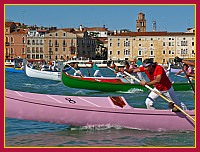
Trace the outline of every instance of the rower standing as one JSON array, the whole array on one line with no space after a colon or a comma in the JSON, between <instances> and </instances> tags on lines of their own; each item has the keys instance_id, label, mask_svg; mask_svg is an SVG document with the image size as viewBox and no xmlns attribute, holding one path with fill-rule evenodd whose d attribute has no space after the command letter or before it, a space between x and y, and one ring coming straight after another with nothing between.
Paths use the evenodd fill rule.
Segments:
<instances>
[{"instance_id":1,"label":"rower standing","mask_svg":"<svg viewBox=\"0 0 200 152\"><path fill-rule=\"evenodd\" d=\"M180 102L177 97L172 86L172 84L166 74L162 66L158 65L157 63L152 61L152 59L145 59L143 62L143 66L133 70L133 72L145 72L150 81L148 82L142 81L139 83L143 86L148 85L154 85L154 89L164 95L171 100L175 102L174 103L180 107L185 110L187 109L184 103ZM148 110L149 109L155 109L154 106L154 102L159 96L155 92L151 91L145 101ZM175 112L180 111L174 107L172 106L174 105L170 105L173 111Z\"/></svg>"}]
</instances>

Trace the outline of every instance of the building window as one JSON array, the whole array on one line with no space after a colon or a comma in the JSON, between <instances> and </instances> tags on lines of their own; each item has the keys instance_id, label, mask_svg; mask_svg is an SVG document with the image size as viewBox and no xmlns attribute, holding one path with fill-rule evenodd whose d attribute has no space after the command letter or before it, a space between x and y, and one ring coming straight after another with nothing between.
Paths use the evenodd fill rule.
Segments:
<instances>
[{"instance_id":1,"label":"building window","mask_svg":"<svg viewBox=\"0 0 200 152\"><path fill-rule=\"evenodd\" d=\"M39 54L36 54L36 59L39 59Z\"/></svg>"},{"instance_id":2,"label":"building window","mask_svg":"<svg viewBox=\"0 0 200 152\"><path fill-rule=\"evenodd\" d=\"M40 41L40 45L43 45L43 41L41 39Z\"/></svg>"},{"instance_id":3,"label":"building window","mask_svg":"<svg viewBox=\"0 0 200 152\"><path fill-rule=\"evenodd\" d=\"M10 54L14 54L14 49L12 48L11 47Z\"/></svg>"},{"instance_id":4,"label":"building window","mask_svg":"<svg viewBox=\"0 0 200 152\"><path fill-rule=\"evenodd\" d=\"M32 45L35 45L35 40L32 40Z\"/></svg>"},{"instance_id":5,"label":"building window","mask_svg":"<svg viewBox=\"0 0 200 152\"><path fill-rule=\"evenodd\" d=\"M66 36L66 33L63 33L63 36Z\"/></svg>"},{"instance_id":6,"label":"building window","mask_svg":"<svg viewBox=\"0 0 200 152\"><path fill-rule=\"evenodd\" d=\"M166 60L165 59L161 60L164 62L161 63L165 63Z\"/></svg>"},{"instance_id":7,"label":"building window","mask_svg":"<svg viewBox=\"0 0 200 152\"><path fill-rule=\"evenodd\" d=\"M58 48L55 48L56 53L58 50Z\"/></svg>"},{"instance_id":8,"label":"building window","mask_svg":"<svg viewBox=\"0 0 200 152\"><path fill-rule=\"evenodd\" d=\"M167 51L163 50L163 54L166 54L166 52Z\"/></svg>"},{"instance_id":9,"label":"building window","mask_svg":"<svg viewBox=\"0 0 200 152\"><path fill-rule=\"evenodd\" d=\"M142 44L138 44L138 46L142 46Z\"/></svg>"},{"instance_id":10,"label":"building window","mask_svg":"<svg viewBox=\"0 0 200 152\"><path fill-rule=\"evenodd\" d=\"M120 43L118 43L117 45L119 48L120 44Z\"/></svg>"},{"instance_id":11,"label":"building window","mask_svg":"<svg viewBox=\"0 0 200 152\"><path fill-rule=\"evenodd\" d=\"M192 54L195 54L194 50L192 50Z\"/></svg>"},{"instance_id":12,"label":"building window","mask_svg":"<svg viewBox=\"0 0 200 152\"><path fill-rule=\"evenodd\" d=\"M192 46L194 46L194 42L192 42Z\"/></svg>"},{"instance_id":13,"label":"building window","mask_svg":"<svg viewBox=\"0 0 200 152\"><path fill-rule=\"evenodd\" d=\"M165 46L165 42L163 42L163 46Z\"/></svg>"},{"instance_id":14,"label":"building window","mask_svg":"<svg viewBox=\"0 0 200 152\"><path fill-rule=\"evenodd\" d=\"M35 53L35 47L32 48L32 53Z\"/></svg>"},{"instance_id":15,"label":"building window","mask_svg":"<svg viewBox=\"0 0 200 152\"><path fill-rule=\"evenodd\" d=\"M40 53L43 53L43 47L40 47Z\"/></svg>"},{"instance_id":16,"label":"building window","mask_svg":"<svg viewBox=\"0 0 200 152\"><path fill-rule=\"evenodd\" d=\"M39 47L36 47L36 53L39 53Z\"/></svg>"},{"instance_id":17,"label":"building window","mask_svg":"<svg viewBox=\"0 0 200 152\"><path fill-rule=\"evenodd\" d=\"M151 57L152 56L154 55L154 51L152 49L150 52Z\"/></svg>"},{"instance_id":18,"label":"building window","mask_svg":"<svg viewBox=\"0 0 200 152\"><path fill-rule=\"evenodd\" d=\"M188 54L188 50L186 49L181 49L181 54L183 55Z\"/></svg>"},{"instance_id":19,"label":"building window","mask_svg":"<svg viewBox=\"0 0 200 152\"><path fill-rule=\"evenodd\" d=\"M112 43L110 43L110 48L112 45Z\"/></svg>"},{"instance_id":20,"label":"building window","mask_svg":"<svg viewBox=\"0 0 200 152\"><path fill-rule=\"evenodd\" d=\"M138 56L141 56L142 55L142 51L140 50L138 50Z\"/></svg>"},{"instance_id":21,"label":"building window","mask_svg":"<svg viewBox=\"0 0 200 152\"><path fill-rule=\"evenodd\" d=\"M58 33L55 33L56 38L58 35Z\"/></svg>"},{"instance_id":22,"label":"building window","mask_svg":"<svg viewBox=\"0 0 200 152\"><path fill-rule=\"evenodd\" d=\"M181 41L181 46L187 46L187 41Z\"/></svg>"},{"instance_id":23,"label":"building window","mask_svg":"<svg viewBox=\"0 0 200 152\"><path fill-rule=\"evenodd\" d=\"M130 50L125 49L124 51L124 55L130 55Z\"/></svg>"},{"instance_id":24,"label":"building window","mask_svg":"<svg viewBox=\"0 0 200 152\"><path fill-rule=\"evenodd\" d=\"M11 43L14 43L14 39L15 38L11 37Z\"/></svg>"},{"instance_id":25,"label":"building window","mask_svg":"<svg viewBox=\"0 0 200 152\"><path fill-rule=\"evenodd\" d=\"M25 50L26 49L22 48L22 54L25 54Z\"/></svg>"},{"instance_id":26,"label":"building window","mask_svg":"<svg viewBox=\"0 0 200 152\"><path fill-rule=\"evenodd\" d=\"M130 41L124 41L124 46L126 47L130 46Z\"/></svg>"},{"instance_id":27,"label":"building window","mask_svg":"<svg viewBox=\"0 0 200 152\"><path fill-rule=\"evenodd\" d=\"M170 51L169 49L168 54L171 54L171 50Z\"/></svg>"},{"instance_id":28,"label":"building window","mask_svg":"<svg viewBox=\"0 0 200 152\"><path fill-rule=\"evenodd\" d=\"M27 53L31 53L30 48L31 47L27 47Z\"/></svg>"},{"instance_id":29,"label":"building window","mask_svg":"<svg viewBox=\"0 0 200 152\"><path fill-rule=\"evenodd\" d=\"M67 51L66 50L66 48L63 48L63 52Z\"/></svg>"},{"instance_id":30,"label":"building window","mask_svg":"<svg viewBox=\"0 0 200 152\"><path fill-rule=\"evenodd\" d=\"M30 54L27 54L27 59L30 59L31 58Z\"/></svg>"},{"instance_id":31,"label":"building window","mask_svg":"<svg viewBox=\"0 0 200 152\"><path fill-rule=\"evenodd\" d=\"M117 55L120 55L120 51L117 51Z\"/></svg>"},{"instance_id":32,"label":"building window","mask_svg":"<svg viewBox=\"0 0 200 152\"><path fill-rule=\"evenodd\" d=\"M35 59L35 54L32 54L32 59Z\"/></svg>"},{"instance_id":33,"label":"building window","mask_svg":"<svg viewBox=\"0 0 200 152\"><path fill-rule=\"evenodd\" d=\"M112 55L112 51L110 51L110 55Z\"/></svg>"},{"instance_id":34,"label":"building window","mask_svg":"<svg viewBox=\"0 0 200 152\"><path fill-rule=\"evenodd\" d=\"M66 42L67 41L63 40L63 46L66 46Z\"/></svg>"},{"instance_id":35,"label":"building window","mask_svg":"<svg viewBox=\"0 0 200 152\"><path fill-rule=\"evenodd\" d=\"M55 46L58 47L59 45L57 40L55 40Z\"/></svg>"},{"instance_id":36,"label":"building window","mask_svg":"<svg viewBox=\"0 0 200 152\"><path fill-rule=\"evenodd\" d=\"M22 43L25 44L25 38L23 36L22 41Z\"/></svg>"},{"instance_id":37,"label":"building window","mask_svg":"<svg viewBox=\"0 0 200 152\"><path fill-rule=\"evenodd\" d=\"M153 44L150 44L150 46L153 46Z\"/></svg>"}]
</instances>

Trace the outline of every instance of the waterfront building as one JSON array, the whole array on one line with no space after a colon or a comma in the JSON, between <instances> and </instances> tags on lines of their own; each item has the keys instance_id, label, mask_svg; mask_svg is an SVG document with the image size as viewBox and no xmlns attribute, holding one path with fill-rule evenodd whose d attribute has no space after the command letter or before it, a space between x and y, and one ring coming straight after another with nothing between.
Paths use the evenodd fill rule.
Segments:
<instances>
[{"instance_id":1,"label":"waterfront building","mask_svg":"<svg viewBox=\"0 0 200 152\"><path fill-rule=\"evenodd\" d=\"M71 32L71 29L54 29L56 30L52 30L45 34L44 49L45 60L47 61L56 60L67 60L76 56L77 56L77 35Z\"/></svg>"},{"instance_id":2,"label":"waterfront building","mask_svg":"<svg viewBox=\"0 0 200 152\"><path fill-rule=\"evenodd\" d=\"M17 25L13 22L6 22L5 25L5 50L6 48L5 55L5 59L23 58L26 58L27 36L27 29L20 28L21 24L17 24Z\"/></svg>"},{"instance_id":3,"label":"waterfront building","mask_svg":"<svg viewBox=\"0 0 200 152\"><path fill-rule=\"evenodd\" d=\"M47 30L30 30L32 29L28 30L27 39L27 60L30 61L35 61L39 60L44 61L45 57L44 56L44 40L45 32L46 34Z\"/></svg>"},{"instance_id":4,"label":"waterfront building","mask_svg":"<svg viewBox=\"0 0 200 152\"><path fill-rule=\"evenodd\" d=\"M191 32L125 32L123 33L112 33L114 34L108 36L108 59L111 60L132 60L134 56L136 56L142 61L146 58L151 58L155 60L157 62L161 64L165 64L171 59L177 56L184 58L194 58L195 56L195 45L194 43L195 33Z\"/></svg>"},{"instance_id":5,"label":"waterfront building","mask_svg":"<svg viewBox=\"0 0 200 152\"><path fill-rule=\"evenodd\" d=\"M94 59L96 56L96 39L91 36L89 36L87 31L77 31L75 32L77 35L77 54L76 58L83 59Z\"/></svg>"}]
</instances>

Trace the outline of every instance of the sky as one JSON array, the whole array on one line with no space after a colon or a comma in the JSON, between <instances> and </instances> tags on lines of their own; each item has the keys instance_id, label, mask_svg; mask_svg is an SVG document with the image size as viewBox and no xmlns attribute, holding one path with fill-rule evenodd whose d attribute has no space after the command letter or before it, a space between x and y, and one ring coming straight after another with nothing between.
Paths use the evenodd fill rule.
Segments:
<instances>
[{"instance_id":1,"label":"sky","mask_svg":"<svg viewBox=\"0 0 200 152\"><path fill-rule=\"evenodd\" d=\"M5 5L5 15L6 21L11 21L24 23L27 25L34 25L47 27L54 26L58 28L77 28L81 25L84 27L103 27L103 25L110 30L114 30L127 29L131 31L136 31L136 25L137 15L141 12L145 14L146 21L147 25L147 31L152 31L152 22L156 21L156 31L181 32L185 32L187 28L191 28L195 27L195 5Z\"/></svg>"}]
</instances>

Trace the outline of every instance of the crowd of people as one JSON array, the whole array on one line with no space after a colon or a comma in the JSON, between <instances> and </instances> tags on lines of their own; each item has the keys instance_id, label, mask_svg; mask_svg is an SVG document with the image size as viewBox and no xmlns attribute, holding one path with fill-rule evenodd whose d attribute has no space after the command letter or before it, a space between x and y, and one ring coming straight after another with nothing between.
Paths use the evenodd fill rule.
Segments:
<instances>
[{"instance_id":1,"label":"crowd of people","mask_svg":"<svg viewBox=\"0 0 200 152\"><path fill-rule=\"evenodd\" d=\"M43 71L51 71L56 72L60 70L58 68L55 61L52 62L50 62L47 64L43 63L45 64L37 64L27 63L27 66L33 69L37 69Z\"/></svg>"}]
</instances>

